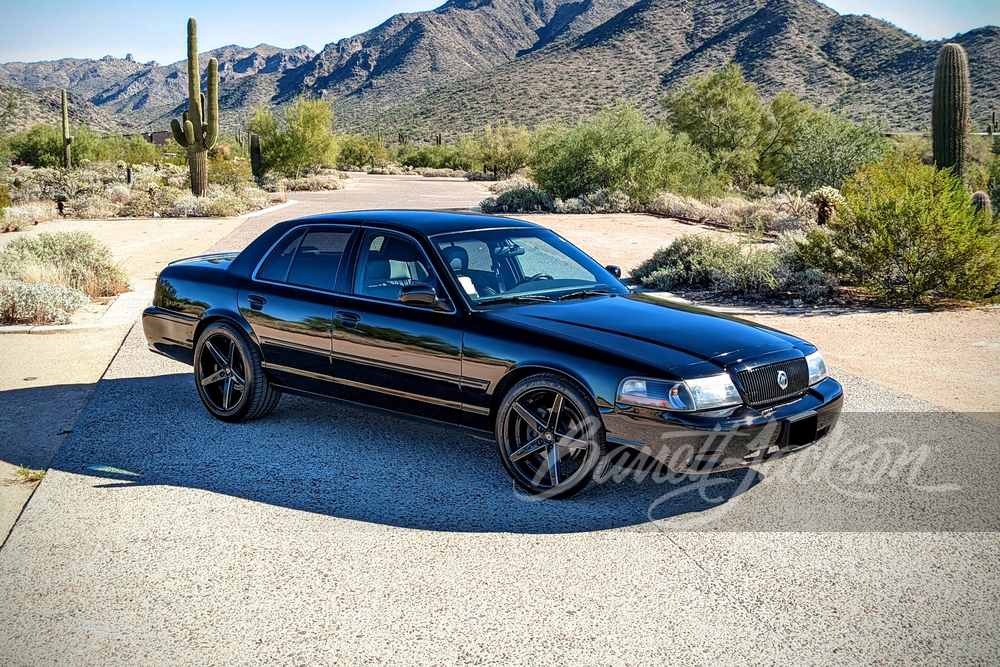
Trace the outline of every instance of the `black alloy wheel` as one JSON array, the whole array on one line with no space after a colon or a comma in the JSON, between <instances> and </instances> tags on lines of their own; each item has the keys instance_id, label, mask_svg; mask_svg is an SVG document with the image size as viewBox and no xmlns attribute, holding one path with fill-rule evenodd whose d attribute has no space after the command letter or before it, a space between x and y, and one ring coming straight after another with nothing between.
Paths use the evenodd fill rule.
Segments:
<instances>
[{"instance_id":1,"label":"black alloy wheel","mask_svg":"<svg viewBox=\"0 0 1000 667\"><path fill-rule=\"evenodd\" d=\"M279 391L271 386L262 367L260 351L244 332L230 322L220 321L209 325L199 337L195 348L194 373L198 393L204 405L214 417L227 422L239 422L252 420L266 415L276 406L281 395Z\"/></svg>"},{"instance_id":2,"label":"black alloy wheel","mask_svg":"<svg viewBox=\"0 0 1000 667\"><path fill-rule=\"evenodd\" d=\"M565 498L588 489L607 469L609 464L603 424L593 401L586 392L569 380L554 374L540 374L523 379L509 391L498 413L496 435L502 463L515 482L530 493L548 498Z\"/></svg>"}]
</instances>

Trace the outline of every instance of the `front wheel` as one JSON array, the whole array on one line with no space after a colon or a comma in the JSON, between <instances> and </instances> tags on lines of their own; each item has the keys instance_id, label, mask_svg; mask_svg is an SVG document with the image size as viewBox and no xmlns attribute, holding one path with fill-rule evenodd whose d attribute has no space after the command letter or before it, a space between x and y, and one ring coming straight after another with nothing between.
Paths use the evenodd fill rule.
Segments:
<instances>
[{"instance_id":1,"label":"front wheel","mask_svg":"<svg viewBox=\"0 0 1000 667\"><path fill-rule=\"evenodd\" d=\"M573 382L554 374L540 374L523 379L508 392L498 412L496 434L501 460L506 470L517 484L534 495L550 498L565 498L583 491L591 486L602 476L609 466L604 427L593 400Z\"/></svg>"},{"instance_id":2,"label":"front wheel","mask_svg":"<svg viewBox=\"0 0 1000 667\"><path fill-rule=\"evenodd\" d=\"M262 417L272 411L280 399L280 392L271 386L262 367L260 352L246 334L236 326L228 322L220 321L209 325L199 337L195 347L194 362L194 374L197 390L204 405L215 418L228 422L242 422Z\"/></svg>"}]
</instances>

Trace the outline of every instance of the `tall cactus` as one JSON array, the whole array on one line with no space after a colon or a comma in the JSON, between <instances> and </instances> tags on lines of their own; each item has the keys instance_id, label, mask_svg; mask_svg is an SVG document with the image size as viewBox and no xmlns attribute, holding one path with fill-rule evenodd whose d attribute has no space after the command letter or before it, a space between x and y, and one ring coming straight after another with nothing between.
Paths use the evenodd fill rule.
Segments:
<instances>
[{"instance_id":1,"label":"tall cactus","mask_svg":"<svg viewBox=\"0 0 1000 667\"><path fill-rule=\"evenodd\" d=\"M218 136L218 62L216 58L209 59L207 78L207 96L201 92L200 71L197 44L197 23L193 17L188 20L188 68L189 110L183 114L183 121L171 120L171 126L175 140L188 151L188 156L192 193L196 196L202 196L206 193L208 184L208 169L207 152L214 147Z\"/></svg>"},{"instance_id":2,"label":"tall cactus","mask_svg":"<svg viewBox=\"0 0 1000 667\"><path fill-rule=\"evenodd\" d=\"M263 175L263 168L260 144L260 138L258 134L250 133L250 146L249 150L252 173L255 179L260 179Z\"/></svg>"},{"instance_id":3,"label":"tall cactus","mask_svg":"<svg viewBox=\"0 0 1000 667\"><path fill-rule=\"evenodd\" d=\"M64 162L64 167L68 170L72 168L72 162L71 147L74 137L70 135L69 130L68 105L67 96L67 92L62 90L61 98L62 114L62 130L63 140Z\"/></svg>"},{"instance_id":4,"label":"tall cactus","mask_svg":"<svg viewBox=\"0 0 1000 667\"><path fill-rule=\"evenodd\" d=\"M933 89L932 112L933 156L938 168L952 168L955 174L963 175L968 159L968 135L970 124L970 83L967 57L964 49L956 43L947 43L940 50L936 66Z\"/></svg>"}]
</instances>

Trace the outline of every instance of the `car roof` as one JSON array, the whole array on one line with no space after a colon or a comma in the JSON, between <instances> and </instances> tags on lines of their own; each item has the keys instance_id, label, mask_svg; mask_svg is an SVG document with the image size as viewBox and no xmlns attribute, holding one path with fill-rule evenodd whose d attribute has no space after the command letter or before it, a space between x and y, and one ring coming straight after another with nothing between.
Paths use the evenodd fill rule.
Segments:
<instances>
[{"instance_id":1,"label":"car roof","mask_svg":"<svg viewBox=\"0 0 1000 667\"><path fill-rule=\"evenodd\" d=\"M431 236L439 234L500 228L539 228L539 225L516 219L478 214L417 210L371 210L324 214L296 219L281 224L286 228L307 223L346 223L353 224L376 223L380 226L424 236Z\"/></svg>"}]
</instances>

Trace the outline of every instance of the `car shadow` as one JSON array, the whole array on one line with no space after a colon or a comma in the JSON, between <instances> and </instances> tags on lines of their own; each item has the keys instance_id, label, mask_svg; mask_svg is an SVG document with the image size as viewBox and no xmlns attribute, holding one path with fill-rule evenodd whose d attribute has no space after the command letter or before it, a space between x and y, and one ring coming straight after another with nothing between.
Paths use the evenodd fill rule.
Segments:
<instances>
[{"instance_id":1,"label":"car shadow","mask_svg":"<svg viewBox=\"0 0 1000 667\"><path fill-rule=\"evenodd\" d=\"M614 469L607 479L583 495L565 500L537 500L516 489L499 462L495 443L462 432L328 402L285 396L270 416L247 424L225 424L210 417L198 400L191 375L164 375L159 377L104 380L52 464L53 469L94 478L93 487L108 490L145 484L199 489L281 507L369 523L426 530L460 532L567 533L626 527L656 529L651 520L702 512L716 507L757 484L763 477L750 469L713 474L710 494L698 480L677 480L661 471Z\"/></svg>"}]
</instances>

